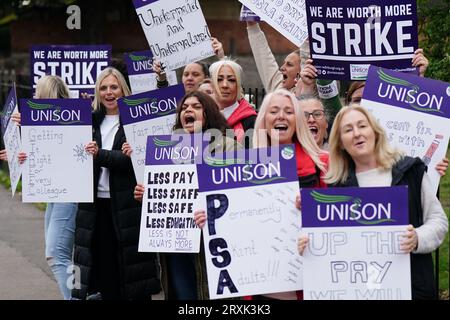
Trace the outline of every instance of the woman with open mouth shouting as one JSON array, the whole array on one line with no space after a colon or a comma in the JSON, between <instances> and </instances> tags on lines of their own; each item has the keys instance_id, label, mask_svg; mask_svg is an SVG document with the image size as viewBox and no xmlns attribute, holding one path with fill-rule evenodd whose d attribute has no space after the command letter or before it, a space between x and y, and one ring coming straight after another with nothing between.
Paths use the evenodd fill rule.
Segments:
<instances>
[{"instance_id":1,"label":"woman with open mouth shouting","mask_svg":"<svg viewBox=\"0 0 450 320\"><path fill-rule=\"evenodd\" d=\"M208 287L206 273L206 268L204 256L203 245L201 245L200 254L186 253L166 253L160 254L161 272L161 281L166 300L203 300L208 299ZM215 129L215 134L210 135L216 137L209 146L209 152L225 152L242 148L236 141L226 136L226 130L230 128L213 99L205 93L197 91L193 91L185 95L182 100L177 109L176 120L173 130L177 132L185 132L191 134L205 132L211 129ZM136 200L141 201L145 190L143 184L138 184L135 189L134 195ZM221 135L222 139L218 139L216 135Z\"/></svg>"},{"instance_id":2,"label":"woman with open mouth shouting","mask_svg":"<svg viewBox=\"0 0 450 320\"><path fill-rule=\"evenodd\" d=\"M282 144L294 144L297 163L297 174L299 178L300 187L310 187L321 188L326 186L323 180L328 164L328 154L320 149L315 142L307 126L304 114L294 94L284 89L278 89L271 93L267 94L263 101L255 123L255 129L253 135L253 148L261 148L275 146ZM303 299L302 291L275 293L252 297L254 299L265 299L292 300ZM200 210L195 212L194 218L197 225L201 228L205 225L207 217L205 210Z\"/></svg>"},{"instance_id":3,"label":"woman with open mouth shouting","mask_svg":"<svg viewBox=\"0 0 450 320\"><path fill-rule=\"evenodd\" d=\"M256 120L253 141L253 146L258 148L272 146L282 144L294 144L297 164L297 172L300 188L308 187L319 188L323 188L327 185L322 181L328 165L328 154L324 151L320 150L315 141L307 125L305 117L297 99L294 94L284 89L278 89L271 93L264 98ZM256 299L266 299L289 300L303 299L303 291L293 291L291 292L285 292L269 294L252 298Z\"/></svg>"},{"instance_id":4,"label":"woman with open mouth shouting","mask_svg":"<svg viewBox=\"0 0 450 320\"><path fill-rule=\"evenodd\" d=\"M255 128L253 138L253 147L258 148L281 144L295 144L297 164L297 170L300 187L326 187L326 185L322 180L328 165L328 153L322 150L318 147L306 122L304 113L299 103L294 94L284 89L277 89L273 93L269 93L264 99L258 114L255 124Z\"/></svg>"},{"instance_id":5,"label":"woman with open mouth shouting","mask_svg":"<svg viewBox=\"0 0 450 320\"><path fill-rule=\"evenodd\" d=\"M265 35L257 22L247 21L247 26L248 38L259 74L265 89L269 92L282 88L293 92L297 83L297 79L301 71L301 58L299 49L292 52L285 57L283 64L279 67L277 62L270 48Z\"/></svg>"}]
</instances>

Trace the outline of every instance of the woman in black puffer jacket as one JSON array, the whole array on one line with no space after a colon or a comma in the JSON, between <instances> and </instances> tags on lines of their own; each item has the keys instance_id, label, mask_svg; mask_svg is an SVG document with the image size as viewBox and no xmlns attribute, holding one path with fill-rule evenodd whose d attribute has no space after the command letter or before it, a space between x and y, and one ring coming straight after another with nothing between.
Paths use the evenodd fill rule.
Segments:
<instances>
[{"instance_id":1,"label":"woman in black puffer jacket","mask_svg":"<svg viewBox=\"0 0 450 320\"><path fill-rule=\"evenodd\" d=\"M136 182L130 158L122 153L121 148L126 141L123 127L120 122L117 101L120 97L129 95L130 91L121 73L113 68L107 68L98 77L96 82L93 119L93 141L87 144L86 151L94 156L94 203L79 203L76 221L74 262L81 276L72 293L73 299L100 298L106 300L114 299L137 300L151 299L151 295L160 292L158 264L154 253L138 253L138 245L141 210L141 204L134 199L133 193Z\"/></svg>"}]
</instances>

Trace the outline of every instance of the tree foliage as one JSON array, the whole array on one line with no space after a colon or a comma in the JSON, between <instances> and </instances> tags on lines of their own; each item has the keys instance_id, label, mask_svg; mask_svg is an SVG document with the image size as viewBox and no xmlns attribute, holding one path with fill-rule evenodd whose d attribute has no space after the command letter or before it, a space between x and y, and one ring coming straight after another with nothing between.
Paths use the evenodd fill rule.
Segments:
<instances>
[{"instance_id":1,"label":"tree foliage","mask_svg":"<svg viewBox=\"0 0 450 320\"><path fill-rule=\"evenodd\" d=\"M449 38L450 32L450 0L431 1L429 0L418 0L419 36L419 46L424 49L425 54L430 63L426 73L426 77L441 80L446 82L450 82L450 42Z\"/></svg>"}]
</instances>

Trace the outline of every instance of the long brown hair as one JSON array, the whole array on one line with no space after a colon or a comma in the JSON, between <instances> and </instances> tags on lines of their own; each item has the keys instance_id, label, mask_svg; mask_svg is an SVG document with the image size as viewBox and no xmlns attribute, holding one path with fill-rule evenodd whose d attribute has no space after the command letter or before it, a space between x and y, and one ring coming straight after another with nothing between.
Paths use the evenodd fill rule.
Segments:
<instances>
[{"instance_id":1,"label":"long brown hair","mask_svg":"<svg viewBox=\"0 0 450 320\"><path fill-rule=\"evenodd\" d=\"M210 129L216 129L221 131L225 135L226 131L229 127L226 120L220 111L215 101L208 95L202 92L198 91L192 91L184 96L177 108L176 117L176 121L173 130L182 129L181 119L180 117L183 105L186 100L191 97L196 97L202 106L203 108L203 115L205 119L205 124L203 128L203 131Z\"/></svg>"}]
</instances>

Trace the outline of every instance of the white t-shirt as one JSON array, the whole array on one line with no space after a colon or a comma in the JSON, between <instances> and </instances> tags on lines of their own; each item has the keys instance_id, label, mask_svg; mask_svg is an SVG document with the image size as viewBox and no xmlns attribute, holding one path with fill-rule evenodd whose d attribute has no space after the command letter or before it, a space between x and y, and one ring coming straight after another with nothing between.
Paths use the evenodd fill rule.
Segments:
<instances>
[{"instance_id":1,"label":"white t-shirt","mask_svg":"<svg viewBox=\"0 0 450 320\"><path fill-rule=\"evenodd\" d=\"M107 150L112 150L114 139L120 125L119 120L119 115L106 115L100 126L100 130L102 139L102 149ZM101 168L98 185L97 198L110 198L109 177L109 169L102 167Z\"/></svg>"},{"instance_id":2,"label":"white t-shirt","mask_svg":"<svg viewBox=\"0 0 450 320\"><path fill-rule=\"evenodd\" d=\"M357 180L360 187L383 187L390 186L392 182L392 174L390 169L375 168L364 172L356 173Z\"/></svg>"}]
</instances>

